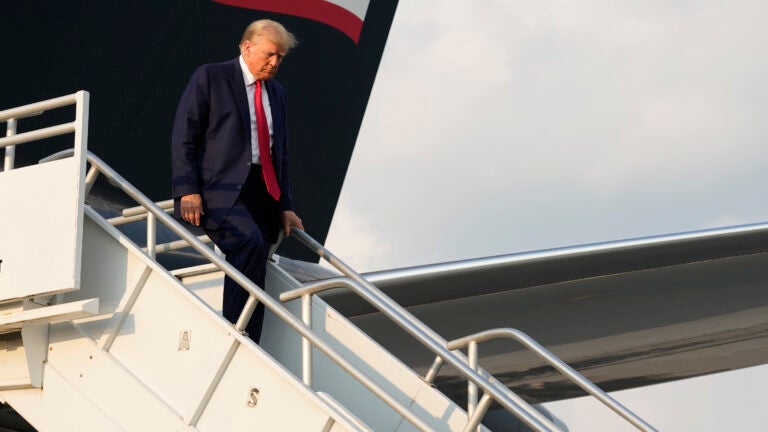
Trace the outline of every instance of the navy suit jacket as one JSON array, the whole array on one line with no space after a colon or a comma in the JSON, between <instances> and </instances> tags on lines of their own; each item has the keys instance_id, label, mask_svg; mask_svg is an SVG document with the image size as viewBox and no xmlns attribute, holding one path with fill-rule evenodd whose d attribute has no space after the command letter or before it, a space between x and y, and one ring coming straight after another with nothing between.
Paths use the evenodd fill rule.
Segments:
<instances>
[{"instance_id":1,"label":"navy suit jacket","mask_svg":"<svg viewBox=\"0 0 768 432\"><path fill-rule=\"evenodd\" d=\"M180 218L180 198L185 195L199 193L203 197L204 215L204 227L215 230L225 218L237 199L250 170L252 157L250 117L244 79L238 58L227 62L203 65L194 72L180 100L174 122L172 136L172 163L174 211L176 217ZM281 191L281 196L278 206L283 211L293 209L290 187L287 140L287 102L284 88L274 78L264 82L270 102L273 125L272 161Z\"/></svg>"}]
</instances>

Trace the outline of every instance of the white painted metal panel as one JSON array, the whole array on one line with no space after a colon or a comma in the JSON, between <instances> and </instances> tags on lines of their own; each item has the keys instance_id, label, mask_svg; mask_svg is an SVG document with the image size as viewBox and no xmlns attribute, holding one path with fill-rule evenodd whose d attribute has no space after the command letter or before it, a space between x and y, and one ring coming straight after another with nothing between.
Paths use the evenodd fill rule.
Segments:
<instances>
[{"instance_id":1,"label":"white painted metal panel","mask_svg":"<svg viewBox=\"0 0 768 432\"><path fill-rule=\"evenodd\" d=\"M26 360L26 354L20 332L11 332L13 333L0 334L0 389L26 387L31 387L31 383Z\"/></svg>"},{"instance_id":2,"label":"white painted metal panel","mask_svg":"<svg viewBox=\"0 0 768 432\"><path fill-rule=\"evenodd\" d=\"M419 389L419 380L404 367L396 365L382 357L392 357L389 353L375 346L366 335L355 328L344 328L346 324L328 315L328 311L319 304L322 300L313 304L314 327L328 343L358 368L407 407ZM402 422L401 416L368 391L329 360L322 354L315 351L315 360L313 366L314 388L332 394L338 401L377 431L395 431ZM415 380L408 379L409 372ZM347 326L353 327L350 323L346 322Z\"/></svg>"},{"instance_id":3,"label":"white painted metal panel","mask_svg":"<svg viewBox=\"0 0 768 432\"><path fill-rule=\"evenodd\" d=\"M240 346L216 390L197 426L200 431L207 432L226 431L230 432L259 430L272 431L291 431L326 432L334 422L316 397L299 383L287 377L288 375L266 361L266 357L260 356L244 346ZM354 430L350 428L342 428L343 423L337 423L338 430Z\"/></svg>"},{"instance_id":4,"label":"white painted metal panel","mask_svg":"<svg viewBox=\"0 0 768 432\"><path fill-rule=\"evenodd\" d=\"M98 407L81 394L74 390L70 384L55 370L47 371L46 390L31 389L1 392L2 397L39 432L117 432L126 430L119 427L101 412Z\"/></svg>"},{"instance_id":5,"label":"white painted metal panel","mask_svg":"<svg viewBox=\"0 0 768 432\"><path fill-rule=\"evenodd\" d=\"M355 416L330 395L324 392L315 392L329 407L335 411L337 415L344 418L360 432L374 432L368 426ZM332 430L336 430L335 426Z\"/></svg>"},{"instance_id":6,"label":"white painted metal panel","mask_svg":"<svg viewBox=\"0 0 768 432\"><path fill-rule=\"evenodd\" d=\"M52 339L51 349L47 367L56 370L93 404L98 406L99 411L106 413L111 420L125 430L145 431L150 430L186 430L176 412L139 381L110 356L97 348L91 341L81 337L75 332L67 334L58 331L57 340ZM48 384L46 376L45 388L46 393Z\"/></svg>"},{"instance_id":7,"label":"white painted metal panel","mask_svg":"<svg viewBox=\"0 0 768 432\"><path fill-rule=\"evenodd\" d=\"M467 416L464 410L459 408L449 399L442 394L427 386L423 386L418 392L409 408L421 418L430 419L435 419L429 423L435 425L439 424L437 420L443 424L437 430L463 431L467 423ZM397 430L399 432L405 432L418 431L409 423L403 422ZM482 425L479 430L488 432L488 430Z\"/></svg>"},{"instance_id":8,"label":"white painted metal panel","mask_svg":"<svg viewBox=\"0 0 768 432\"><path fill-rule=\"evenodd\" d=\"M81 286L79 292L66 294L68 299L98 297L100 301L100 313L108 313L114 311L125 292L127 286L132 285L136 277L136 273L140 273L146 266L140 258L131 254L124 245L119 242L88 216L84 221L81 279Z\"/></svg>"},{"instance_id":9,"label":"white painted metal panel","mask_svg":"<svg viewBox=\"0 0 768 432\"><path fill-rule=\"evenodd\" d=\"M180 286L175 278L169 275L112 227L95 218L86 222L85 242L89 250L85 252L86 261L83 266L83 286L80 291L68 293L67 297L100 292L106 304L117 305L101 311L106 314L95 319L78 321L77 329L86 331L102 345L123 312L128 310L127 298L137 291L135 287L143 286L111 346L111 355L185 420L194 420L194 412L212 381L232 343L247 340L239 335L215 313L199 301L197 297ZM317 397L255 346L251 344L249 358L259 358L258 362L244 369L240 378L273 374L284 381L286 388L293 388L292 396L302 400L298 402L292 399L287 403L308 403L321 411L330 410ZM175 328L185 322L192 323L184 337ZM330 421L326 412L326 424L346 424L344 420ZM110 269L114 269L116 277L110 278ZM347 430L348 425L341 428L334 426L336 430ZM140 283L144 272L146 284ZM119 287L127 284L128 290ZM124 296L118 301L119 294Z\"/></svg>"},{"instance_id":10,"label":"white painted metal panel","mask_svg":"<svg viewBox=\"0 0 768 432\"><path fill-rule=\"evenodd\" d=\"M203 412L202 423L209 422L206 430L299 430L336 431L355 430L344 418L333 419L337 414L293 376L257 347L238 334L219 317L115 230L99 221L88 221L86 231L86 262L83 267L83 289L64 294L65 302L87 294L97 294L104 298L106 307L98 317L51 325L51 342L43 391L10 394L9 401L41 431L78 430L88 431L117 430L140 431L153 430L190 431L199 429L188 424L209 388L214 397ZM231 389L239 389L252 378L257 378L255 386L265 392L258 397L259 414L255 419L249 406L250 391L233 393ZM0 361L13 360L18 372L13 376L27 384L29 379L24 376L25 357L16 334L14 348L22 353L15 359L0 351ZM118 334L108 353L100 349L104 341L115 328ZM229 369L222 365L227 352L236 353ZM218 371L223 371L222 383L211 387L211 383ZM130 309L128 300L133 293L139 293ZM68 419L86 418L73 427ZM238 399L238 404L227 403L228 398ZM68 420L56 422L63 415ZM118 319L126 311L124 321ZM295 416L297 408L302 415Z\"/></svg>"},{"instance_id":11,"label":"white painted metal panel","mask_svg":"<svg viewBox=\"0 0 768 432\"><path fill-rule=\"evenodd\" d=\"M181 277L182 281L185 286L207 304L210 308L219 313L222 313L222 296L224 275L222 271L216 271L207 273Z\"/></svg>"},{"instance_id":12,"label":"white painted metal panel","mask_svg":"<svg viewBox=\"0 0 768 432\"><path fill-rule=\"evenodd\" d=\"M82 184L81 168L84 163L80 156L0 173L0 240L0 301L73 290L79 288L79 263L82 222Z\"/></svg>"},{"instance_id":13,"label":"white painted metal panel","mask_svg":"<svg viewBox=\"0 0 768 432\"><path fill-rule=\"evenodd\" d=\"M51 325L51 344L45 371L45 380L42 392L28 393L28 401L10 392L4 393L13 407L42 431L93 431L116 430L144 432L149 430L168 431L189 431L175 412L108 354L98 349L92 341L86 338L68 323Z\"/></svg>"},{"instance_id":14,"label":"white painted metal panel","mask_svg":"<svg viewBox=\"0 0 768 432\"><path fill-rule=\"evenodd\" d=\"M173 286L174 281L166 274L152 273L115 339L110 352L137 376L149 385L183 416L188 419L196 409L232 345L234 329L225 327L205 314L201 305L192 303L193 297L178 287Z\"/></svg>"},{"instance_id":15,"label":"white painted metal panel","mask_svg":"<svg viewBox=\"0 0 768 432\"><path fill-rule=\"evenodd\" d=\"M281 365L297 376L301 377L301 336L269 311L266 311L260 346L281 363ZM279 293L295 288L300 285L296 280L272 263L268 263L268 269L266 277L266 289L268 294L274 298L279 298ZM295 316L301 318L301 310L299 300L282 304Z\"/></svg>"},{"instance_id":16,"label":"white painted metal panel","mask_svg":"<svg viewBox=\"0 0 768 432\"><path fill-rule=\"evenodd\" d=\"M121 244L102 227L86 215L84 222L81 280L81 286L79 290L65 294L67 301L86 298L98 297L100 301L99 316L89 319L83 319L76 321L78 328L95 341L107 336L120 317L116 313L120 308L121 303L126 299L126 293L134 290L140 282L143 272L148 269L148 264L141 256L130 253L125 245Z\"/></svg>"}]
</instances>

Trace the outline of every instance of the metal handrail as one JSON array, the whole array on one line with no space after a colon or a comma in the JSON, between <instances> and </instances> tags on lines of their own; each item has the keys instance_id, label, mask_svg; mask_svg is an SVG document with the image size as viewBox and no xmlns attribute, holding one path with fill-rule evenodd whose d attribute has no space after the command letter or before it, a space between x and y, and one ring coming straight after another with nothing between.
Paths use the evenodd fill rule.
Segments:
<instances>
[{"instance_id":1,"label":"metal handrail","mask_svg":"<svg viewBox=\"0 0 768 432\"><path fill-rule=\"evenodd\" d=\"M76 97L79 92L72 94L63 96L22 106L0 111L0 122L10 119L17 119L52 109L58 108L74 104L77 100Z\"/></svg>"},{"instance_id":2,"label":"metal handrail","mask_svg":"<svg viewBox=\"0 0 768 432\"><path fill-rule=\"evenodd\" d=\"M299 229L293 228L293 236L342 273L345 277L315 282L280 295L281 300L293 299L336 287L342 286L347 287L374 306L428 349L456 369L459 373L479 387L491 398L512 413L535 431L562 431L559 427L510 390L494 384L468 366L468 360L461 352L453 352L447 349L447 341L387 296L309 235Z\"/></svg>"},{"instance_id":3,"label":"metal handrail","mask_svg":"<svg viewBox=\"0 0 768 432\"><path fill-rule=\"evenodd\" d=\"M190 247L185 240L178 240L176 241L172 241L160 244L156 244L151 248L149 244L146 248L141 248L149 253L151 251L156 254L168 252L183 249ZM204 243L210 244L214 242L206 235L201 235L196 237Z\"/></svg>"},{"instance_id":4,"label":"metal handrail","mask_svg":"<svg viewBox=\"0 0 768 432\"><path fill-rule=\"evenodd\" d=\"M20 119L33 116L41 115L44 111L69 105L76 104L78 100L78 93L74 93L66 96L2 111L0 111L0 123L6 122L6 138L0 139L0 148L5 148L5 153L3 161L3 171L9 171L15 169L15 145L71 132L75 132L75 122L54 127L55 129L49 128L22 134L17 134L17 123Z\"/></svg>"},{"instance_id":5,"label":"metal handrail","mask_svg":"<svg viewBox=\"0 0 768 432\"><path fill-rule=\"evenodd\" d=\"M99 158L88 151L87 159L91 166L107 177L110 182L118 187L140 205L147 209L151 217L162 223L204 257L212 262L250 294L245 307L235 326L236 331L242 332L258 302L262 302L265 306L304 338L308 340L331 360L409 422L421 431L433 431L426 423L351 364L280 304L226 261L158 206Z\"/></svg>"},{"instance_id":6,"label":"metal handrail","mask_svg":"<svg viewBox=\"0 0 768 432\"><path fill-rule=\"evenodd\" d=\"M349 289L389 317L398 325L412 335L425 347L430 349L429 343L413 333L406 322L398 320L387 314L388 310L386 305L382 305L372 294L368 288L346 277L339 277L306 284L293 290L282 293L279 298L284 303L301 297L301 313L303 322L308 326L312 325L311 304L311 296L330 289L344 287ZM475 430L493 400L486 392L479 406L477 403L467 407L468 418L467 431ZM309 387L312 383L312 353L308 341L302 340L302 378ZM543 419L545 424L551 421L521 398L505 387L499 387L505 392L517 403L534 417ZM470 357L468 365L473 369L479 372ZM442 357L438 356L441 366L443 361ZM489 381L490 386L496 384ZM475 404L480 408L475 410ZM424 380L429 384L432 382Z\"/></svg>"},{"instance_id":7,"label":"metal handrail","mask_svg":"<svg viewBox=\"0 0 768 432\"><path fill-rule=\"evenodd\" d=\"M147 218L147 254L154 259L157 252L163 251L163 245L155 245L156 222L159 221L182 239L168 244L176 248L183 242L197 251L231 278L250 294L245 306L235 326L236 331L243 332L246 325L260 300L263 304L301 335L303 339L309 341L331 360L418 429L424 431L433 431L428 425L343 358L321 339L314 334L312 330L296 318L263 290L218 255L200 239L167 214L167 201L156 203L147 197L99 158L91 152L86 152L86 159L92 166L87 176L94 181L99 172L104 174L110 183L124 192L146 210L145 215L136 207L128 209L130 218L137 217ZM70 157L74 154L74 149L67 149L44 158L39 162L43 163Z\"/></svg>"},{"instance_id":8,"label":"metal handrail","mask_svg":"<svg viewBox=\"0 0 768 432\"><path fill-rule=\"evenodd\" d=\"M584 390L640 430L648 432L656 432L656 429L642 419L583 376L525 333L519 330L511 328L499 328L481 332L450 341L447 345L448 350L455 350L467 347L470 359L476 366L478 356L477 347L479 343L498 338L510 338L519 342Z\"/></svg>"},{"instance_id":9,"label":"metal handrail","mask_svg":"<svg viewBox=\"0 0 768 432\"><path fill-rule=\"evenodd\" d=\"M78 95L86 92L76 93L11 109L0 111L0 121L13 120L39 114L45 111L70 105L76 104L78 99ZM0 138L0 148L20 144L64 134L75 132L76 126L76 122L71 122L19 134L15 134L4 138Z\"/></svg>"},{"instance_id":10,"label":"metal handrail","mask_svg":"<svg viewBox=\"0 0 768 432\"><path fill-rule=\"evenodd\" d=\"M105 220L112 226L117 226L136 222L147 219L147 246L142 249L154 258L157 254L186 248L190 245L184 240L171 241L166 243L156 244L156 222L153 215L148 212L143 206L138 206L129 208L123 210L120 216L113 217ZM70 157L74 154L74 149L66 149L40 159L39 163L45 163ZM99 174L98 168L92 167L87 174L85 182L86 188L86 194L88 194ZM167 200L154 203L167 213L173 212L173 200ZM201 235L197 238L206 243L212 243L212 240L206 235ZM119 188L119 184L112 185Z\"/></svg>"},{"instance_id":11,"label":"metal handrail","mask_svg":"<svg viewBox=\"0 0 768 432\"><path fill-rule=\"evenodd\" d=\"M143 214L139 214L132 216L115 216L107 220L111 225L116 226L128 224L148 219L150 214L145 213ZM163 209L168 213L173 213L173 208L168 209Z\"/></svg>"},{"instance_id":12,"label":"metal handrail","mask_svg":"<svg viewBox=\"0 0 768 432\"><path fill-rule=\"evenodd\" d=\"M561 431L558 427L512 392L483 377L477 364L477 344L493 338L505 337L517 340L546 361L579 386L639 429L645 431L657 431L655 429L521 331L514 329L498 329L485 331L448 342L384 294L306 233L294 228L293 232L300 241L344 274L346 278L338 278L307 285L281 295L282 301L303 297L302 314L308 316L311 312L311 295L333 287L346 286L378 309L438 356L425 381L432 382L442 364L446 361L467 378L470 386L470 398L474 400L468 410L468 421L465 431L475 430L493 399L499 403L536 431ZM113 225L147 219L147 254L154 259L157 252L178 248L182 244L188 244L251 294L235 326L241 333L259 301L303 337L305 346L312 344L384 402L420 430L432 430L429 426L347 361L316 335L307 324L301 322L254 283L210 249L201 238L196 237L166 213L172 206L172 200L154 203L94 154L86 152L87 160L92 166L86 177L86 194L93 185L99 173L103 173L109 181L136 201L140 206L124 210L121 216L109 220ZM7 137L0 139L0 148L6 148L5 169L13 169L15 145L74 132L79 134L78 120L16 135L16 123L19 118L38 115L47 110L75 104L84 96L87 104L87 91L73 94L12 109L0 111L0 122L7 122ZM156 224L158 220L183 240L156 246ZM68 149L46 158L41 163L75 155L75 149ZM465 346L469 347L469 359L459 352L451 352ZM478 406L476 391L478 387L485 392ZM312 371L305 367L304 373L308 375Z\"/></svg>"},{"instance_id":13,"label":"metal handrail","mask_svg":"<svg viewBox=\"0 0 768 432\"><path fill-rule=\"evenodd\" d=\"M236 330L242 333L256 306L259 301L304 338L310 341L332 361L419 430L424 431L432 431L433 429L345 359L269 295L206 245L99 158L90 152L86 152L86 160L92 167L85 177L85 190L89 191L100 172L105 175L108 181L120 189L148 211L148 240L147 255L154 259L155 249L154 227L158 220L219 268L250 294L248 301L235 326ZM0 111L0 121L13 119L37 112L68 105L76 104L76 122L51 127L0 139L0 148L12 146L70 132L75 132L75 148L62 151L40 161L44 163L76 155L85 148L87 130L88 92L81 91L74 94L3 111Z\"/></svg>"},{"instance_id":14,"label":"metal handrail","mask_svg":"<svg viewBox=\"0 0 768 432\"><path fill-rule=\"evenodd\" d=\"M128 218L134 216L147 215L148 213L147 209L142 206L138 206L134 207L128 208L122 210L122 217ZM173 210L174 203L174 199L170 199L154 203L159 207L167 211Z\"/></svg>"},{"instance_id":15,"label":"metal handrail","mask_svg":"<svg viewBox=\"0 0 768 432\"><path fill-rule=\"evenodd\" d=\"M412 335L426 347L433 350L428 340L422 340L410 326L417 325L426 326L393 301L334 256L325 248L305 233L296 229L295 237L315 251L340 271L347 276L314 282L280 295L280 301L286 301L302 298L302 313L305 323L309 324L308 302L311 295L333 288L342 287L348 288L390 318L398 325ZM502 337L515 339L539 356L571 380L640 430L650 432L657 430L573 369L529 336L519 330L506 328L485 331L444 343L449 352L468 347L468 357L466 362L470 369L479 374L477 344L490 339ZM469 401L467 410L470 420L467 431L477 418L481 419L490 404L488 391L484 388L485 393L479 405L477 395L478 383L467 376L469 382L468 395ZM447 359L438 352L435 362L425 377L425 381L431 383ZM405 317L404 322L395 318L397 311L391 311L393 305L400 309L400 315ZM306 356L311 356L311 351L305 351ZM312 370L305 365L304 370Z\"/></svg>"},{"instance_id":16,"label":"metal handrail","mask_svg":"<svg viewBox=\"0 0 768 432\"><path fill-rule=\"evenodd\" d=\"M62 124L15 135L4 138L0 138L0 148L21 144L34 141L75 132L76 130L76 122L70 122Z\"/></svg>"}]
</instances>

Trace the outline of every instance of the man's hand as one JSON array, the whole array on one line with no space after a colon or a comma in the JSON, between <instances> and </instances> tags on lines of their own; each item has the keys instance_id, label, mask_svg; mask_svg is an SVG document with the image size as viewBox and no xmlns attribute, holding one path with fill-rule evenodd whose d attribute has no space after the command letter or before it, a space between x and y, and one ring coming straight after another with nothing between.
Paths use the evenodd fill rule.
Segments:
<instances>
[{"instance_id":1,"label":"man's hand","mask_svg":"<svg viewBox=\"0 0 768 432\"><path fill-rule=\"evenodd\" d=\"M196 226L200 226L201 221L201 217L204 213L202 203L202 199L200 194L189 194L181 197L180 203L181 207L181 215L184 220Z\"/></svg>"},{"instance_id":2,"label":"man's hand","mask_svg":"<svg viewBox=\"0 0 768 432\"><path fill-rule=\"evenodd\" d=\"M282 211L281 217L286 237L291 235L292 226L303 230L304 228L301 219L297 216L295 212L291 211Z\"/></svg>"}]
</instances>

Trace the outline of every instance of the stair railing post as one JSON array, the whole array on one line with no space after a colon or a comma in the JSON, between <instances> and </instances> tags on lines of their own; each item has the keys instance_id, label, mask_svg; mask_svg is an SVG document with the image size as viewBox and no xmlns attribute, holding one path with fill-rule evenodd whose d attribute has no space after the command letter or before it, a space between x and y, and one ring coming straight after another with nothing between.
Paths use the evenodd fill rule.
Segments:
<instances>
[{"instance_id":1,"label":"stair railing post","mask_svg":"<svg viewBox=\"0 0 768 432\"><path fill-rule=\"evenodd\" d=\"M85 195L88 196L98 177L100 173L95 167L91 167L88 172L85 179Z\"/></svg>"},{"instance_id":2,"label":"stair railing post","mask_svg":"<svg viewBox=\"0 0 768 432\"><path fill-rule=\"evenodd\" d=\"M156 258L156 236L157 226L155 214L149 213L147 215L147 252L150 257L154 259Z\"/></svg>"},{"instance_id":3,"label":"stair railing post","mask_svg":"<svg viewBox=\"0 0 768 432\"><path fill-rule=\"evenodd\" d=\"M470 380L468 380L468 391L467 395L468 399L467 406L467 414L471 417L476 409L478 402L478 388L476 384ZM468 345L468 364L471 369L478 372L478 345L476 341L471 341Z\"/></svg>"},{"instance_id":4,"label":"stair railing post","mask_svg":"<svg viewBox=\"0 0 768 432\"><path fill-rule=\"evenodd\" d=\"M241 313L235 325L236 330L241 333L245 333L245 329L257 306L259 302L257 298L252 294L251 294L247 300Z\"/></svg>"},{"instance_id":5,"label":"stair railing post","mask_svg":"<svg viewBox=\"0 0 768 432\"><path fill-rule=\"evenodd\" d=\"M498 328L484 331L448 342L447 347L451 350L457 350L467 346L469 350L472 344L476 344L489 340L502 337L514 339L543 360L571 381L605 405L638 429L645 432L658 432L655 428L614 399L601 389L529 336L520 330L511 328Z\"/></svg>"},{"instance_id":6,"label":"stair railing post","mask_svg":"<svg viewBox=\"0 0 768 432\"><path fill-rule=\"evenodd\" d=\"M14 169L15 161L15 145L5 147L4 165L3 170L8 171ZM7 120L7 129L6 136L9 137L16 135L17 126L17 122L16 118L12 118Z\"/></svg>"},{"instance_id":7,"label":"stair railing post","mask_svg":"<svg viewBox=\"0 0 768 432\"><path fill-rule=\"evenodd\" d=\"M302 337L302 375L305 385L311 388L312 386L312 346L310 341L306 337ZM302 306L302 319L304 323L308 328L312 328L312 294L304 294L302 297L301 308Z\"/></svg>"},{"instance_id":8,"label":"stair railing post","mask_svg":"<svg viewBox=\"0 0 768 432\"><path fill-rule=\"evenodd\" d=\"M411 315L401 306L381 292L372 284L339 259L314 239L300 229L294 229L293 235L322 258L342 273L346 278L329 279L315 284L314 289L327 289L320 286L329 282L350 288L365 300L377 308L394 322L421 342L434 353L440 356L469 380L474 382L504 407L520 419L532 429L538 432L563 430L549 419L507 388L501 388L469 367L468 360L462 353L452 353L456 348L446 347L446 341L439 334ZM283 293L280 297L283 302L292 298Z\"/></svg>"},{"instance_id":9,"label":"stair railing post","mask_svg":"<svg viewBox=\"0 0 768 432\"><path fill-rule=\"evenodd\" d=\"M488 394L484 392L484 394L476 408L474 413L470 416L468 416L468 422L463 432L481 432L482 430L479 425L492 402L492 400Z\"/></svg>"},{"instance_id":10,"label":"stair railing post","mask_svg":"<svg viewBox=\"0 0 768 432\"><path fill-rule=\"evenodd\" d=\"M427 384L433 385L435 379L439 373L440 369L441 369L444 362L443 358L439 356L436 356L435 360L423 379Z\"/></svg>"}]
</instances>

